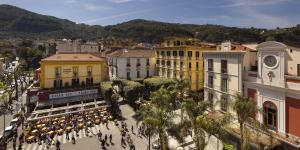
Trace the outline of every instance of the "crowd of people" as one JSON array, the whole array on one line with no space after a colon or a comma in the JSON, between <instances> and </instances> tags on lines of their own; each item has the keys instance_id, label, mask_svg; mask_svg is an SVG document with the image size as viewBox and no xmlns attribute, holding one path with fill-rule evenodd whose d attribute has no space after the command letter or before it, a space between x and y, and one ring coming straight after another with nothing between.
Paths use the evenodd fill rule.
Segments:
<instances>
[{"instance_id":1,"label":"crowd of people","mask_svg":"<svg viewBox=\"0 0 300 150\"><path fill-rule=\"evenodd\" d=\"M101 123L108 124L108 120L112 120L114 118L110 114L105 108L101 108L97 109L84 112L80 112L72 114L63 115L59 117L49 118L42 119L37 121L31 121L25 124L24 136L25 142L30 143L36 142L39 144L46 143L48 149L54 142L58 150L61 144L59 140L55 141L54 139L55 135L60 135L65 134L68 141L71 133L71 139L73 144L75 144L75 136L79 137L79 131L84 129L86 134L90 133L89 132L88 128ZM75 135L74 135L72 131L75 131Z\"/></svg>"}]
</instances>

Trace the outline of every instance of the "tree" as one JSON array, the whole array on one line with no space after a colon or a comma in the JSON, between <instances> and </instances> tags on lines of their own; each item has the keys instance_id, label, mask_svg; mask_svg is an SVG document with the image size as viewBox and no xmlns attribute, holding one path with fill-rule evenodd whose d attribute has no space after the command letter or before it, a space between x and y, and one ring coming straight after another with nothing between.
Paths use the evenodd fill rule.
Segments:
<instances>
[{"instance_id":1,"label":"tree","mask_svg":"<svg viewBox=\"0 0 300 150\"><path fill-rule=\"evenodd\" d=\"M253 101L248 98L247 98L240 94L236 94L236 97L233 107L236 112L239 124L241 139L241 146L240 144L241 150L245 150L249 149L249 138L248 133L249 133L246 127L246 123L247 124L255 125L253 126L259 128L263 129L264 127L253 118L254 114L255 113L259 111L254 101Z\"/></svg>"},{"instance_id":2,"label":"tree","mask_svg":"<svg viewBox=\"0 0 300 150\"><path fill-rule=\"evenodd\" d=\"M166 129L171 126L172 126L173 122L172 120L174 116L174 115L156 107L156 106L151 103L142 106L139 112L140 113L142 118L142 122L145 124L148 129L148 130L152 131L153 134L158 134L161 148L163 150L167 150L168 140L166 133Z\"/></svg>"},{"instance_id":3,"label":"tree","mask_svg":"<svg viewBox=\"0 0 300 150\"><path fill-rule=\"evenodd\" d=\"M142 119L142 122L145 124L149 131L152 131L151 134L149 132L149 136L153 134L158 134L161 147L162 150L167 150L168 140L166 133L167 128L174 125L173 120L174 116L175 115L171 113L171 104L170 106L171 97L170 93L165 87L161 87L160 89L152 93L150 99L150 103L144 104L142 105L140 111L139 109L139 113Z\"/></svg>"},{"instance_id":4,"label":"tree","mask_svg":"<svg viewBox=\"0 0 300 150\"><path fill-rule=\"evenodd\" d=\"M5 129L6 123L5 116L8 114L12 114L13 112L13 108L10 103L6 100L8 95L8 93L2 93L4 94L0 95L0 115L3 115L4 119L2 120L4 120L3 123L3 132Z\"/></svg>"},{"instance_id":5,"label":"tree","mask_svg":"<svg viewBox=\"0 0 300 150\"><path fill-rule=\"evenodd\" d=\"M190 86L190 84L188 80L184 79L179 79L181 80L176 79L175 82L176 83L170 86L175 86L172 89L174 90L173 93L176 93L176 97L177 101L179 101L181 105L181 109L182 107L182 103L184 103L185 99L187 96ZM181 122L183 119L183 113L181 110Z\"/></svg>"},{"instance_id":6,"label":"tree","mask_svg":"<svg viewBox=\"0 0 300 150\"><path fill-rule=\"evenodd\" d=\"M205 139L207 135L209 140L212 135L213 135L219 139L223 140L226 134L225 133L224 126L229 123L230 119L230 115L218 116L214 116L214 113L208 113L206 112L210 106L210 103L205 101L197 102L196 101L192 99L188 99L182 106L182 111L187 114L188 118L185 118L182 122L175 126L177 126L178 127L173 127L171 135L175 137L180 143L183 139L183 137L190 135L189 130L191 129L194 133L192 137L195 144L196 150L204 150L204 149L208 143Z\"/></svg>"}]
</instances>

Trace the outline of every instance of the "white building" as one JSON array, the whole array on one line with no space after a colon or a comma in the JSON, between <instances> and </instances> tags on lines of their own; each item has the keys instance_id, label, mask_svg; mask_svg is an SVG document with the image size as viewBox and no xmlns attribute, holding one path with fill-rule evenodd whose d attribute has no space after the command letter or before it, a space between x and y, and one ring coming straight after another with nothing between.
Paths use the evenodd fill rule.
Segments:
<instances>
[{"instance_id":1,"label":"white building","mask_svg":"<svg viewBox=\"0 0 300 150\"><path fill-rule=\"evenodd\" d=\"M259 113L256 116L259 121L267 125L276 132L284 136L300 138L300 119L297 118L300 114L300 48L291 47L279 42L270 41L262 43L257 46L258 54L257 56L258 60L258 71L249 71L245 73L244 84L245 89L244 94L256 101L259 108L263 109L263 114Z\"/></svg>"},{"instance_id":2,"label":"white building","mask_svg":"<svg viewBox=\"0 0 300 150\"><path fill-rule=\"evenodd\" d=\"M271 41L258 44L256 48L257 51L251 50L251 47L242 45L241 50L237 51L232 46L233 44L229 45L224 42L218 52L204 52L204 65L205 69L204 73L205 77L204 84L205 82L205 100L217 101L222 100L216 107L217 110L227 111L228 107L229 106L222 103L226 100L234 100L233 94L237 92L243 93L247 97L254 101L262 112L257 112L255 116L257 120L266 125L281 139L288 142L300 140L300 119L297 118L300 114L300 48L292 47L286 45L282 43ZM242 47L248 47L245 49ZM285 138L291 138L288 140Z\"/></svg>"},{"instance_id":3,"label":"white building","mask_svg":"<svg viewBox=\"0 0 300 150\"><path fill-rule=\"evenodd\" d=\"M110 80L117 79L117 78L124 79L129 79L144 78L152 76L155 74L155 51L151 50L119 50L107 55L109 78Z\"/></svg>"},{"instance_id":4,"label":"white building","mask_svg":"<svg viewBox=\"0 0 300 150\"><path fill-rule=\"evenodd\" d=\"M215 105L215 110L220 110L226 112L228 111L233 113L232 107L229 107L230 100L234 99L234 96L238 93L242 93L243 89L242 79L244 70L250 70L255 64L249 62L255 62L256 54L256 49L251 49L239 44L233 44L229 42L225 42L218 46L217 51L207 51L203 52L204 64L204 96L205 100L208 100Z\"/></svg>"},{"instance_id":5,"label":"white building","mask_svg":"<svg viewBox=\"0 0 300 150\"><path fill-rule=\"evenodd\" d=\"M56 42L56 48L58 53L63 53L67 52L76 53L96 53L100 52L100 45L98 43L94 42L84 42L81 40L71 40L63 39L63 40Z\"/></svg>"}]
</instances>

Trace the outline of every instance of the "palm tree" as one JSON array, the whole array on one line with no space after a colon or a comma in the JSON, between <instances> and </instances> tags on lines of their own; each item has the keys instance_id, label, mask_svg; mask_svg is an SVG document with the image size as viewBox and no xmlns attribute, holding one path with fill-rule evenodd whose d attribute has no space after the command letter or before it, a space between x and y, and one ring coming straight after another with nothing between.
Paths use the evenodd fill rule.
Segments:
<instances>
[{"instance_id":1,"label":"palm tree","mask_svg":"<svg viewBox=\"0 0 300 150\"><path fill-rule=\"evenodd\" d=\"M139 109L139 113L142 119L142 121L146 126L148 130L151 131L151 135L150 132L149 133L149 139L152 134L153 135L158 134L161 147L162 150L167 150L168 140L166 132L167 128L173 125L173 120L174 116L171 112L172 107L171 102L171 96L170 91L168 91L165 87L161 87L160 89L152 93L150 98L151 102L142 105L140 111Z\"/></svg>"},{"instance_id":2,"label":"palm tree","mask_svg":"<svg viewBox=\"0 0 300 150\"><path fill-rule=\"evenodd\" d=\"M175 83L172 88L174 91L172 92L176 94L176 98L178 102L179 101L181 103L181 107L182 109L182 104L185 100L186 95L189 90L190 86L190 84L188 80L184 79L179 79L181 80L176 79ZM183 114L182 110L180 115L181 119L181 123L183 120Z\"/></svg>"},{"instance_id":3,"label":"palm tree","mask_svg":"<svg viewBox=\"0 0 300 150\"><path fill-rule=\"evenodd\" d=\"M189 99L181 106L183 107L182 111L187 114L188 118L185 119L180 123L172 127L171 131L171 135L175 137L179 142L183 142L183 137L189 136L188 132L191 128L193 132L194 133L192 137L196 147L196 150L204 150L204 149L208 143L206 141L206 134L208 137L208 139L213 135L222 140L224 139L225 131L223 128L226 124L228 124L230 120L229 115L219 116L214 116L209 113L206 112L210 106L210 102L203 101L197 102L191 99Z\"/></svg>"},{"instance_id":4,"label":"palm tree","mask_svg":"<svg viewBox=\"0 0 300 150\"><path fill-rule=\"evenodd\" d=\"M256 121L252 118L254 113L258 111L258 110L255 103L248 98L247 98L240 94L236 94L236 97L233 107L236 112L239 124L240 131L241 137L241 142L240 144L241 150L247 150L249 147L249 137L247 134L248 132L246 126L247 123L251 124Z\"/></svg>"},{"instance_id":5,"label":"palm tree","mask_svg":"<svg viewBox=\"0 0 300 150\"><path fill-rule=\"evenodd\" d=\"M151 92L151 96L150 99L152 104L159 109L163 111L165 111L170 112L172 108L172 100L170 91L165 88L166 87L161 87L160 89L152 93Z\"/></svg>"},{"instance_id":6,"label":"palm tree","mask_svg":"<svg viewBox=\"0 0 300 150\"><path fill-rule=\"evenodd\" d=\"M149 104L143 105L140 110L141 118L142 116L142 121L146 126L149 129L147 130L151 130L153 134L158 134L159 138L160 145L162 150L167 150L168 140L166 132L166 129L171 126L172 126L173 122L172 120L173 120L174 115L165 111L164 110L157 107L151 103Z\"/></svg>"}]
</instances>

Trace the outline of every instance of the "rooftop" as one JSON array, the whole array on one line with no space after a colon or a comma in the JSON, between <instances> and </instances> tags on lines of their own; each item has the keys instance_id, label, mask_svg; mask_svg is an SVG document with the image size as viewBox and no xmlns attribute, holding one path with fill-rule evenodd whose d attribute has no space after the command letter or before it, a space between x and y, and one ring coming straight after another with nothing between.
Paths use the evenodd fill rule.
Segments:
<instances>
[{"instance_id":1,"label":"rooftop","mask_svg":"<svg viewBox=\"0 0 300 150\"><path fill-rule=\"evenodd\" d=\"M155 51L153 50L120 50L113 52L107 55L110 57L147 57L145 58L151 57L155 57Z\"/></svg>"},{"instance_id":2,"label":"rooftop","mask_svg":"<svg viewBox=\"0 0 300 150\"><path fill-rule=\"evenodd\" d=\"M106 61L102 58L100 58L90 54L57 54L50 56L41 60L41 62L58 61L94 61L92 62L99 61Z\"/></svg>"}]
</instances>

